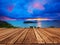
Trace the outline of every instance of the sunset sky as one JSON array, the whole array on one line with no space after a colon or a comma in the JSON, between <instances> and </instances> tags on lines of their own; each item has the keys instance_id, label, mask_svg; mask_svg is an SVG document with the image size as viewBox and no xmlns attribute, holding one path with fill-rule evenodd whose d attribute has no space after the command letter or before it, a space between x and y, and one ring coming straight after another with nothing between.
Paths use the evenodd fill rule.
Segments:
<instances>
[{"instance_id":1,"label":"sunset sky","mask_svg":"<svg viewBox=\"0 0 60 45\"><path fill-rule=\"evenodd\" d=\"M20 26L19 24L21 24L20 21L22 20L23 21L23 20L37 20L37 22L40 22L40 21L44 20L45 22L46 20L60 20L60 0L2 0L0 1L0 20L6 20L6 22L10 23L11 24L16 26ZM40 26L42 26L42 22L41 23L33 24L33 25L38 25L39 26L39 24L40 24ZM39 19L36 19L36 18L39 18ZM23 25L24 26L24 24ZM14 21L14 22L13 21ZM15 22L16 21L16 22ZM22 22L23 23L23 22ZM31 25L32 25L32 24ZM52 25L53 25L53 24Z\"/></svg>"}]
</instances>

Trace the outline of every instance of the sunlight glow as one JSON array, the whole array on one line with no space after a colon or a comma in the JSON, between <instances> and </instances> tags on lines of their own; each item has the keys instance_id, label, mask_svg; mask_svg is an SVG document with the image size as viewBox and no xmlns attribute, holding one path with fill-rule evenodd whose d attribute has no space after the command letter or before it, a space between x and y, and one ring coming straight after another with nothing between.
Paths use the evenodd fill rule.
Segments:
<instances>
[{"instance_id":1,"label":"sunlight glow","mask_svg":"<svg viewBox=\"0 0 60 45\"><path fill-rule=\"evenodd\" d=\"M42 21L47 20L51 20L53 19L41 18L35 18L33 19L25 19L28 20L33 20Z\"/></svg>"}]
</instances>

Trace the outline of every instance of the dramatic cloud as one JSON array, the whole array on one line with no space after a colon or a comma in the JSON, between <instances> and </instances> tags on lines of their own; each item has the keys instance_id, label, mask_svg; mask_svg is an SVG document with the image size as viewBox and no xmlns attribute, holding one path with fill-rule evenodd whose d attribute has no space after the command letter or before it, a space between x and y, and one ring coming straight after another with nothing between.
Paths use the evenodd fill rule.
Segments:
<instances>
[{"instance_id":1,"label":"dramatic cloud","mask_svg":"<svg viewBox=\"0 0 60 45\"><path fill-rule=\"evenodd\" d=\"M12 18L16 19L15 18L17 19L24 18L49 18L56 19L60 19L59 12L60 14L60 0L1 0L0 3L0 18L2 16Z\"/></svg>"}]
</instances>

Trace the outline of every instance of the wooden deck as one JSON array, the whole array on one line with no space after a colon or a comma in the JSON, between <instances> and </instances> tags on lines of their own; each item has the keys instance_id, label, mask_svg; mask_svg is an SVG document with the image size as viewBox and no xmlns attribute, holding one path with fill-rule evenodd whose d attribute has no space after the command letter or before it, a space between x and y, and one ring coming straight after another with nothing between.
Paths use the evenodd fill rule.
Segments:
<instances>
[{"instance_id":1,"label":"wooden deck","mask_svg":"<svg viewBox=\"0 0 60 45\"><path fill-rule=\"evenodd\" d=\"M6 45L40 45L41 44L45 45L52 44L50 45L55 45L59 44L60 45L60 28L31 28L33 29L29 28L25 29L17 28L9 28L11 29L7 28L8 29L4 28L0 28L0 44L3 45L1 44Z\"/></svg>"}]
</instances>

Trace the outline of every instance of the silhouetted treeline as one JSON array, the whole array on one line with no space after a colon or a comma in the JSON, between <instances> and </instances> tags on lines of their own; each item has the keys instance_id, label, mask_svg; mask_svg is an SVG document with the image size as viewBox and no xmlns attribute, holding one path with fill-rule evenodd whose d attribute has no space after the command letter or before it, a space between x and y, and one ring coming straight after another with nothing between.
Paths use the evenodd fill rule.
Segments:
<instances>
[{"instance_id":1,"label":"silhouetted treeline","mask_svg":"<svg viewBox=\"0 0 60 45\"><path fill-rule=\"evenodd\" d=\"M0 21L0 28L15 28L15 27L8 23L4 21Z\"/></svg>"}]
</instances>

